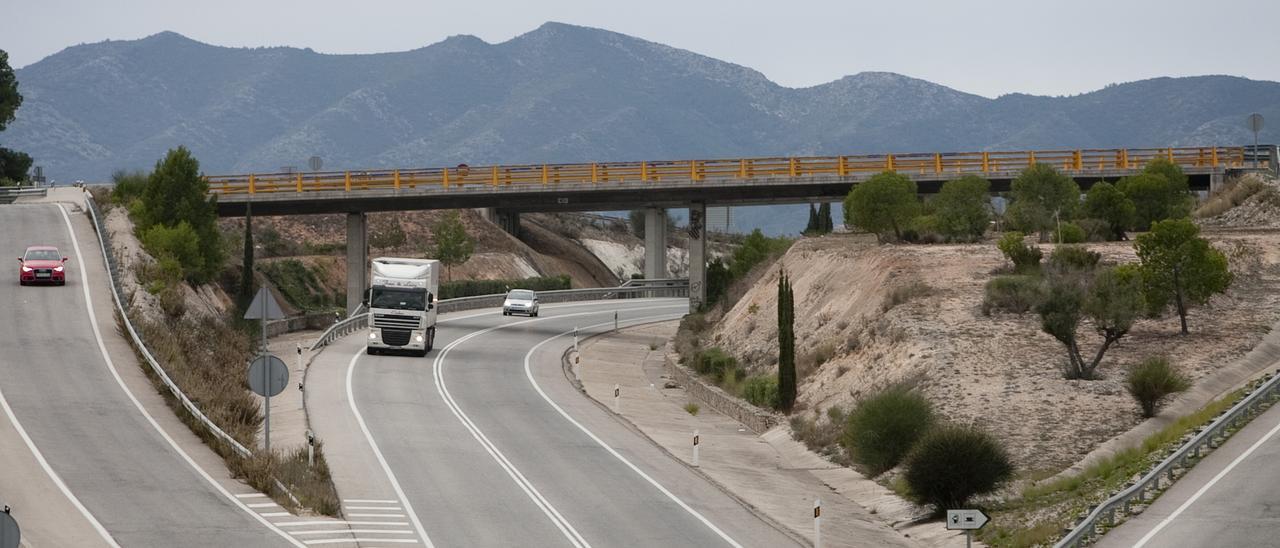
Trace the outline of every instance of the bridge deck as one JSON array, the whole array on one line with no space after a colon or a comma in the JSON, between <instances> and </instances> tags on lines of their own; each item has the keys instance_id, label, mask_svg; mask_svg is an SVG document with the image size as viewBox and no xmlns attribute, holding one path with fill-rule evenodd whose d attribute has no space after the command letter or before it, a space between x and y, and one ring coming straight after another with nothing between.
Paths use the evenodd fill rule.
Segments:
<instances>
[{"instance_id":1,"label":"bridge deck","mask_svg":"<svg viewBox=\"0 0 1280 548\"><path fill-rule=\"evenodd\" d=\"M1052 165L1085 184L1134 174L1153 158L1167 158L1183 167L1198 188L1208 188L1209 176L1246 165L1244 147L1199 147L1187 148L889 154L880 155L524 165L303 173L248 174L208 177L210 192L218 197L221 215L243 215L245 203L253 202L255 213L270 215L424 209L492 207L521 211L634 209L641 207L673 207L697 201L713 204L786 203L843 198L851 185L885 170L900 172L918 181L922 192L935 192L943 181L970 174L986 177L1001 191L1024 168L1037 162Z\"/></svg>"}]
</instances>

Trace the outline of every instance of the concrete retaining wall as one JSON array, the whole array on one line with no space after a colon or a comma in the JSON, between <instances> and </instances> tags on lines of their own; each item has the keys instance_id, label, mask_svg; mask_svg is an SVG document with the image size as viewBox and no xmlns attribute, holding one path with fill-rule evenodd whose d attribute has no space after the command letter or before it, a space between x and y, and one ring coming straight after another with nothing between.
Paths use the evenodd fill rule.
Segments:
<instances>
[{"instance_id":1,"label":"concrete retaining wall","mask_svg":"<svg viewBox=\"0 0 1280 548\"><path fill-rule=\"evenodd\" d=\"M310 329L325 329L334 324L341 317L329 312L327 313L316 313L292 317L281 320L270 321L267 325L267 336L273 337L292 332Z\"/></svg>"},{"instance_id":2,"label":"concrete retaining wall","mask_svg":"<svg viewBox=\"0 0 1280 548\"><path fill-rule=\"evenodd\" d=\"M719 412L737 420L757 434L763 434L779 423L779 417L775 414L761 409L726 393L718 387L710 384L696 374L678 363L673 357L673 352L669 351L665 357L665 368L675 382L684 387L689 395Z\"/></svg>"}]
</instances>

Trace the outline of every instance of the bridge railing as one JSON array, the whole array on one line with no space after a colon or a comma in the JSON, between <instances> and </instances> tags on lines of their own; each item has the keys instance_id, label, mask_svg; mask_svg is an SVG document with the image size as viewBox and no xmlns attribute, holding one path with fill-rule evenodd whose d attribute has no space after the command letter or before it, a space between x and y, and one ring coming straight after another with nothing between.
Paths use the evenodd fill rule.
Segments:
<instances>
[{"instance_id":1,"label":"bridge railing","mask_svg":"<svg viewBox=\"0 0 1280 548\"><path fill-rule=\"evenodd\" d=\"M294 192L355 191L374 189L406 189L424 187L446 189L479 186L638 183L672 181L723 181L764 178L867 175L887 170L913 174L954 175L1016 172L1036 163L1046 163L1065 170L1080 172L1134 169L1155 158L1166 158L1185 167L1245 167L1244 147L1192 147L1179 148L1046 150L1042 151L920 153L811 157L788 157L593 163L468 166L390 170L226 175L208 176L210 192L221 195Z\"/></svg>"},{"instance_id":2,"label":"bridge railing","mask_svg":"<svg viewBox=\"0 0 1280 548\"><path fill-rule=\"evenodd\" d=\"M537 292L540 303L553 303L616 299L670 297L688 297L688 279L655 279L653 280L631 280L619 287L541 291ZM496 308L502 306L506 293L445 299L437 302L437 313L448 313L481 308ZM313 352L344 336L368 327L368 312L360 312L336 323L325 331L309 348Z\"/></svg>"}]
</instances>

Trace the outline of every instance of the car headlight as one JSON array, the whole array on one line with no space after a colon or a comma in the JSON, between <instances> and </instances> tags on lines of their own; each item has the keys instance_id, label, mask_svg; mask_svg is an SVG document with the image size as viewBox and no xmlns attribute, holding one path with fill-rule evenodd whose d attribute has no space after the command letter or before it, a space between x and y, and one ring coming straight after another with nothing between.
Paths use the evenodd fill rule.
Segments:
<instances>
[{"instance_id":1,"label":"car headlight","mask_svg":"<svg viewBox=\"0 0 1280 548\"><path fill-rule=\"evenodd\" d=\"M423 342L424 340L423 336L421 335L418 335L414 337L417 342Z\"/></svg>"},{"instance_id":2,"label":"car headlight","mask_svg":"<svg viewBox=\"0 0 1280 548\"><path fill-rule=\"evenodd\" d=\"M371 340L376 339L377 339L377 335L376 332L370 332L369 337Z\"/></svg>"},{"instance_id":3,"label":"car headlight","mask_svg":"<svg viewBox=\"0 0 1280 548\"><path fill-rule=\"evenodd\" d=\"M53 269L56 272L62 272L64 271L64 267L62 266L58 266Z\"/></svg>"},{"instance_id":4,"label":"car headlight","mask_svg":"<svg viewBox=\"0 0 1280 548\"><path fill-rule=\"evenodd\" d=\"M22 266L21 268L22 272L31 272L33 269L29 267L25 266Z\"/></svg>"}]
</instances>

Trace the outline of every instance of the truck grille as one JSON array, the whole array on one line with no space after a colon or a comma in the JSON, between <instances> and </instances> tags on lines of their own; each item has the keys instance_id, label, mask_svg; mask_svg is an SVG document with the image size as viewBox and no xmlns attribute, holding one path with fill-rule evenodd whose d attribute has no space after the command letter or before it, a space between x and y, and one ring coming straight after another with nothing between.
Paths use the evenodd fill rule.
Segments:
<instances>
[{"instance_id":1,"label":"truck grille","mask_svg":"<svg viewBox=\"0 0 1280 548\"><path fill-rule=\"evenodd\" d=\"M373 328L385 328L415 330L420 328L420 317L390 314L374 314L373 323Z\"/></svg>"},{"instance_id":2,"label":"truck grille","mask_svg":"<svg viewBox=\"0 0 1280 548\"><path fill-rule=\"evenodd\" d=\"M384 344L391 346L403 346L408 344L410 340L410 331L394 329L382 329L382 340Z\"/></svg>"}]
</instances>

